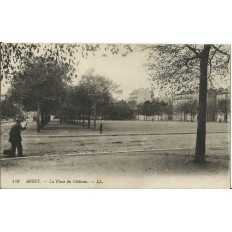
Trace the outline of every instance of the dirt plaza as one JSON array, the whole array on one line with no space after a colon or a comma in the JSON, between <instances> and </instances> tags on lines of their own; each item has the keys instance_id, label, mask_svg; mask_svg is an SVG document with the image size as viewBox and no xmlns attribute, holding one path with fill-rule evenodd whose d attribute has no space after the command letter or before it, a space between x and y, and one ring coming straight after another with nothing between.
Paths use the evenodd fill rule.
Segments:
<instances>
[{"instance_id":1,"label":"dirt plaza","mask_svg":"<svg viewBox=\"0 0 232 232\"><path fill-rule=\"evenodd\" d=\"M196 165L193 161L196 133L196 123L192 122L132 121L104 121L104 133L100 134L98 130L88 129L76 124L61 124L53 119L39 134L36 131L34 122L30 122L27 130L22 133L25 158L17 158L9 159L2 157L1 164L2 186L33 188L47 187L52 188L118 188L161 188L196 187L209 188L216 187L225 188L229 187L230 136L228 123L207 123L206 163L202 165ZM2 149L9 147L7 129L11 123L2 126ZM30 179L39 179L39 183L27 184ZM16 176L21 180L19 184L12 183ZM67 181L74 182L70 185Z\"/></svg>"}]
</instances>

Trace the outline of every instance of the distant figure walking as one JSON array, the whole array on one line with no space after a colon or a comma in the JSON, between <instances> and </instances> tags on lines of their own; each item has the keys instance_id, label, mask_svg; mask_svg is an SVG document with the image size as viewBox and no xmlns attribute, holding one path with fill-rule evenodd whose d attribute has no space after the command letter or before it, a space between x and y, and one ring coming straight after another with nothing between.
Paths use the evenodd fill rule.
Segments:
<instances>
[{"instance_id":1,"label":"distant figure walking","mask_svg":"<svg viewBox=\"0 0 232 232\"><path fill-rule=\"evenodd\" d=\"M103 121L101 119L100 124L100 133L104 132L103 131Z\"/></svg>"},{"instance_id":2,"label":"distant figure walking","mask_svg":"<svg viewBox=\"0 0 232 232\"><path fill-rule=\"evenodd\" d=\"M21 123L21 119L20 118L16 118L16 123L11 127L9 135L10 135L9 140L9 141L11 144L11 157L15 157L16 149L17 148L18 153L18 157L23 157L23 150L21 140L22 142L21 133L22 131L26 130L27 127L26 126L22 127Z\"/></svg>"}]
</instances>

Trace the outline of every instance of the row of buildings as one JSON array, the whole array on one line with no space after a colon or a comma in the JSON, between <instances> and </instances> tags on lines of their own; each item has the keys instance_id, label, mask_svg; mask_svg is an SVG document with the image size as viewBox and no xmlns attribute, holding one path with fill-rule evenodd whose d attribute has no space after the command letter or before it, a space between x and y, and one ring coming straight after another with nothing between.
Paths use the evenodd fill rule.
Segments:
<instances>
[{"instance_id":1,"label":"row of buildings","mask_svg":"<svg viewBox=\"0 0 232 232\"><path fill-rule=\"evenodd\" d=\"M187 113L183 111L181 113L180 107L187 103L194 103L198 104L198 93L194 92L188 92L184 91L180 93L174 95L168 98L154 97L154 91L147 88L141 88L133 91L129 96L128 102L135 110L137 105L142 104L146 101L157 101L161 102L162 101L173 106L173 111L172 120L183 121L197 121L197 114ZM219 122L230 121L230 105L225 109L223 111L219 109L218 105L221 104L222 100L226 100L230 103L230 87L225 89L221 88L217 90L209 90L207 96L207 121L215 121ZM170 119L170 116L163 114L162 116L162 120L166 120ZM155 115L152 118L155 120L159 119L159 116Z\"/></svg>"}]
</instances>

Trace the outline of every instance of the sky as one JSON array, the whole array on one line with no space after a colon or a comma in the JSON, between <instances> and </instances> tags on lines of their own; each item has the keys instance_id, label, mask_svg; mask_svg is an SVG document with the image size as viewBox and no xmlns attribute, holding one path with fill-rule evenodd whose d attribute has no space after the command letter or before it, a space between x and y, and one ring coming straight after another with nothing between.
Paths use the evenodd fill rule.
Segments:
<instances>
[{"instance_id":1,"label":"sky","mask_svg":"<svg viewBox=\"0 0 232 232\"><path fill-rule=\"evenodd\" d=\"M124 57L120 54L114 55L107 55L107 57L101 57L101 55L88 57L87 59L80 59L79 65L77 69L77 76L78 74L77 82L80 76L84 74L88 69L94 69L96 74L101 74L108 78L113 80L115 83L119 84L122 90L122 94L120 95L119 99L124 99L128 98L130 93L135 89L142 88L150 88L151 86L149 81L149 77L144 66L144 59L145 59L144 55L139 52L133 52Z\"/></svg>"},{"instance_id":2,"label":"sky","mask_svg":"<svg viewBox=\"0 0 232 232\"><path fill-rule=\"evenodd\" d=\"M78 62L78 66L75 67L76 69L77 78L73 78L73 85L76 85L81 78L81 76L91 69L95 70L95 74L101 75L112 80L119 85L122 92L117 98L119 100L123 99L126 100L129 98L129 94L134 90L140 88L147 88L151 89L151 85L154 90L154 96L158 97L160 93L157 86L149 81L149 75L146 69L145 64L147 60L145 53L138 49L138 47L134 45L129 46L135 50L133 52L129 52L126 56L121 55L125 53L126 49L124 48L124 44L117 44L116 48L120 49L118 53L113 55L112 52L104 49L110 47L105 44L100 44L100 49L99 49L93 53L92 51L88 51L88 55L83 57L81 53L83 44L79 44L78 51L79 52L75 52L74 56ZM40 50L38 55L43 55L46 51L44 46L50 46L55 49L55 44L41 44ZM9 87L9 83L7 86L4 81L1 84L1 95L5 94ZM229 85L228 80L224 83L219 77L216 77L215 80L219 80L218 82L220 86L225 88Z\"/></svg>"},{"instance_id":3,"label":"sky","mask_svg":"<svg viewBox=\"0 0 232 232\"><path fill-rule=\"evenodd\" d=\"M116 83L120 85L122 92L117 98L119 100L124 99L124 100L128 99L130 93L134 90L140 88L150 88L151 84L149 81L149 76L144 65L145 63L145 54L141 52L137 51L132 52L127 54L126 56L122 56L122 53L120 52L114 55L110 52L107 52L107 56L102 56L104 53L104 49L99 50L101 51L95 52L95 56L90 52L88 52L88 57L82 57L80 53L76 53L76 60L78 60L79 64L76 68L76 73L78 77L73 80L73 84L77 84L83 74L84 74L90 69L94 69L95 73L106 77L112 80ZM5 94L9 86L2 82L1 94ZM121 49L124 45L118 45ZM104 45L101 46L104 48Z\"/></svg>"}]
</instances>

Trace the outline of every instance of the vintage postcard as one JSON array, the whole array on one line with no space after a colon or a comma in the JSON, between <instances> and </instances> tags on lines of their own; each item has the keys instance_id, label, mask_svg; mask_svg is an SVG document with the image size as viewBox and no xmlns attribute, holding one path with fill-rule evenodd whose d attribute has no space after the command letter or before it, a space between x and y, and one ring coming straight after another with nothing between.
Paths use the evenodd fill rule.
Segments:
<instances>
[{"instance_id":1,"label":"vintage postcard","mask_svg":"<svg viewBox=\"0 0 232 232\"><path fill-rule=\"evenodd\" d=\"M226 44L86 44L1 43L0 51L1 73L1 176L0 188L10 188L74 188L78 189L107 188L141 188L145 189L162 188L230 188L230 157L230 78L231 46Z\"/></svg>"}]
</instances>

